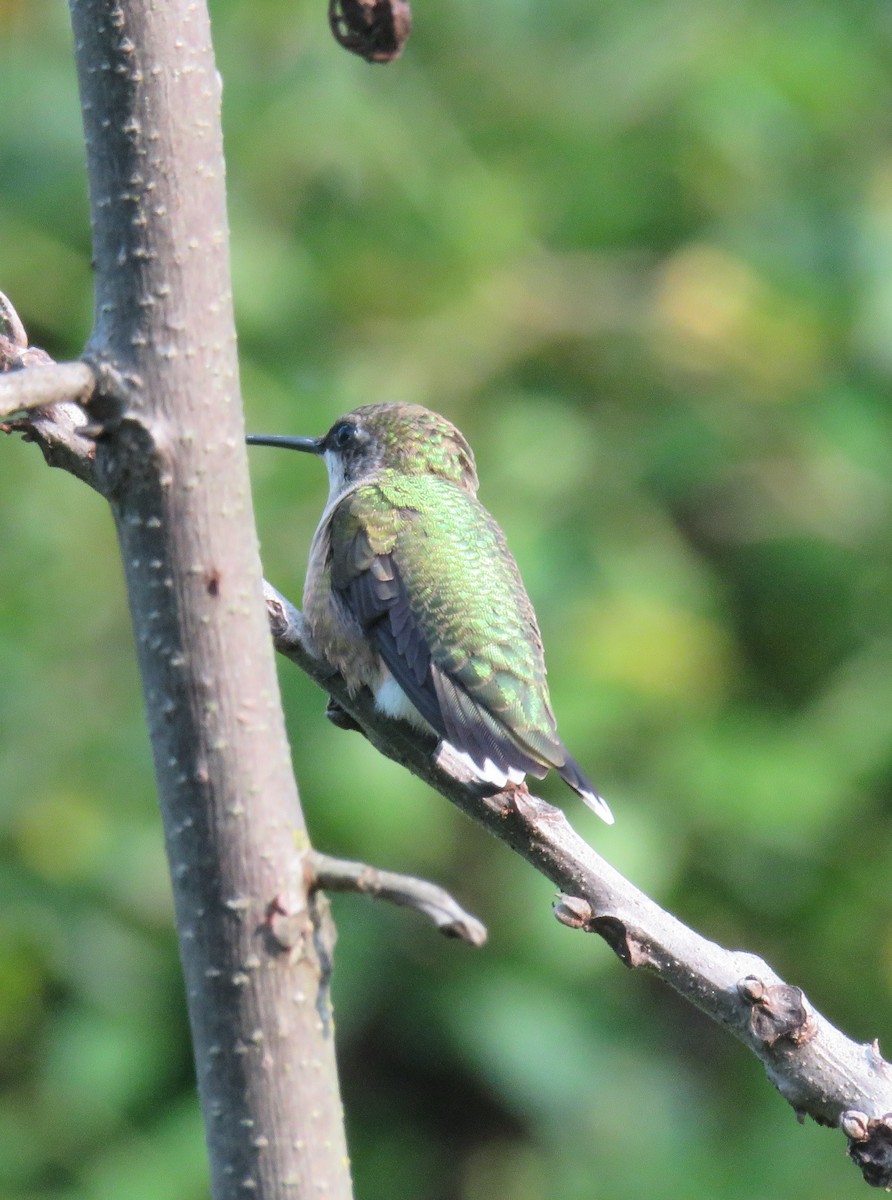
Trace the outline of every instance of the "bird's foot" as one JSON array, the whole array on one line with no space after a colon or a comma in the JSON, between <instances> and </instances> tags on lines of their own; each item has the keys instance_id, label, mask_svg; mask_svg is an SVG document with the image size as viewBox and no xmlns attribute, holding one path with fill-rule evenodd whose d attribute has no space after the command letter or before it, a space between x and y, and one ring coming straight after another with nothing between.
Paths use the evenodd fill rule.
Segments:
<instances>
[{"instance_id":1,"label":"bird's foot","mask_svg":"<svg viewBox=\"0 0 892 1200\"><path fill-rule=\"evenodd\" d=\"M362 728L356 720L343 708L339 702L332 697L328 701L325 712L326 717L337 727L344 730L363 732Z\"/></svg>"}]
</instances>

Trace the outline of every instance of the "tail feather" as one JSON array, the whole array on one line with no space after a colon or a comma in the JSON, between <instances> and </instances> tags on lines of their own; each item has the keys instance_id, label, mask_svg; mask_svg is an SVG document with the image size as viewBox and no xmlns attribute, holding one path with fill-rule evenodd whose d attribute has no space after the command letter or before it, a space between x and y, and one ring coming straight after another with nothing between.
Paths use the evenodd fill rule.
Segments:
<instances>
[{"instance_id":1,"label":"tail feather","mask_svg":"<svg viewBox=\"0 0 892 1200\"><path fill-rule=\"evenodd\" d=\"M574 759L568 754L563 765L557 768L562 779L576 792L589 808L608 824L614 824L614 817L607 803L595 790L593 786Z\"/></svg>"}]
</instances>

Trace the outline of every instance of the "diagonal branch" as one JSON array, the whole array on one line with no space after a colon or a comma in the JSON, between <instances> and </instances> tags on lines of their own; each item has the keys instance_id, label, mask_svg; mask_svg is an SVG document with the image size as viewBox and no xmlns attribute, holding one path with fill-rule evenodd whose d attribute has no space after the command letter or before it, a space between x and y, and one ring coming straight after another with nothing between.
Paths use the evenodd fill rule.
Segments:
<instances>
[{"instance_id":1,"label":"diagonal branch","mask_svg":"<svg viewBox=\"0 0 892 1200\"><path fill-rule=\"evenodd\" d=\"M67 363L56 363L32 366L25 370L12 370L0 377L0 419L22 412L31 411L66 402L79 403L85 401L91 395L95 385L95 373L87 362L78 361Z\"/></svg>"},{"instance_id":2,"label":"diagonal branch","mask_svg":"<svg viewBox=\"0 0 892 1200\"><path fill-rule=\"evenodd\" d=\"M88 428L88 419L82 406L93 396L97 381L96 369L85 361L57 365L44 350L29 345L25 328L14 306L5 294L0 291L0 422L0 432L21 433L25 440L38 444L48 465L65 469L95 489L100 490L95 467L95 444L85 434ZM16 413L23 414L12 420L2 420Z\"/></svg>"},{"instance_id":3,"label":"diagonal branch","mask_svg":"<svg viewBox=\"0 0 892 1200\"><path fill-rule=\"evenodd\" d=\"M800 989L784 982L762 959L750 953L728 950L704 938L658 906L598 855L572 828L564 813L520 788L489 796L442 753L433 755L434 744L407 725L381 715L367 691L351 697L342 678L312 654L301 613L267 583L267 607L276 648L305 671L334 698L378 750L413 772L532 864L561 890L554 914L566 926L601 935L628 968L646 968L738 1038L762 1061L769 1078L800 1117L808 1115L821 1124L841 1127L849 1139L849 1151L870 1183L892 1186L892 1066L883 1059L876 1044L855 1044L812 1007Z\"/></svg>"},{"instance_id":4,"label":"diagonal branch","mask_svg":"<svg viewBox=\"0 0 892 1200\"><path fill-rule=\"evenodd\" d=\"M554 912L563 925L602 936L628 967L648 969L739 1039L762 1061L769 1078L801 1117L807 1115L822 1124L841 1128L848 1140L848 1151L870 1185L892 1187L892 1070L875 1044L855 1044L811 1006L799 988L785 983L759 956L722 948L686 927L627 881L574 832L563 813L520 788L490 795L429 739L377 712L368 692L352 698L341 676L315 656L308 644L302 614L267 583L267 609L275 646L323 688L379 751L410 770L531 863L561 890ZM68 459L57 463L97 488L92 442L71 432L62 417L74 406L59 405L11 424L38 443L50 462L47 446L64 445ZM317 886L335 887L333 877L318 867Z\"/></svg>"}]
</instances>

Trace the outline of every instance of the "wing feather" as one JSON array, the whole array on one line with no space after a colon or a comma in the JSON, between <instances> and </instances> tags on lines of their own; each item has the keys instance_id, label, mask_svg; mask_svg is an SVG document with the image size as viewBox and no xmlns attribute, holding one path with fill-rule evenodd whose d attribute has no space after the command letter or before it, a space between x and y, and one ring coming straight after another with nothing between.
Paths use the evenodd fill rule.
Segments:
<instances>
[{"instance_id":1,"label":"wing feather","mask_svg":"<svg viewBox=\"0 0 892 1200\"><path fill-rule=\"evenodd\" d=\"M477 504L453 487L440 497L440 508L430 511L408 506L396 514L381 503L374 487L358 489L333 515L331 585L372 641L396 681L433 730L481 769L488 760L501 773L528 773L541 778L550 767L562 767L566 753L557 735L547 696L538 626L500 530L481 506L457 514L484 521L482 531L493 545L482 543L467 529L449 545L450 524L440 519L443 506ZM477 612L474 606L494 562L510 572L502 603ZM423 587L418 552L432 547L453 556L449 564L434 564L437 588ZM457 561L462 569L457 573L447 569ZM464 615L471 616L468 629L461 624Z\"/></svg>"}]
</instances>

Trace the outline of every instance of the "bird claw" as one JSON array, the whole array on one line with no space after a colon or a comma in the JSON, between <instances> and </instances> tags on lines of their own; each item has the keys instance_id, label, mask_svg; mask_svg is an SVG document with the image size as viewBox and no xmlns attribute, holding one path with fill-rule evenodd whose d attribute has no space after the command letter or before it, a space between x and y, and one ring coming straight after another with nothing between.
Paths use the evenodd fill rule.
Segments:
<instances>
[{"instance_id":1,"label":"bird claw","mask_svg":"<svg viewBox=\"0 0 892 1200\"><path fill-rule=\"evenodd\" d=\"M363 732L362 727L342 706L339 702L332 697L328 701L325 712L326 717L338 728L351 731Z\"/></svg>"}]
</instances>

